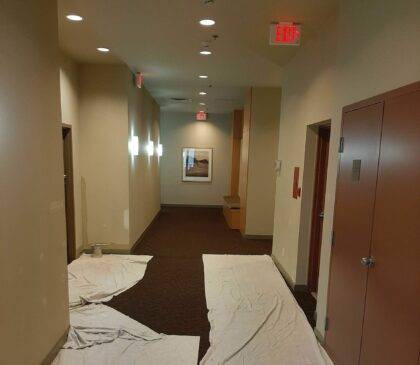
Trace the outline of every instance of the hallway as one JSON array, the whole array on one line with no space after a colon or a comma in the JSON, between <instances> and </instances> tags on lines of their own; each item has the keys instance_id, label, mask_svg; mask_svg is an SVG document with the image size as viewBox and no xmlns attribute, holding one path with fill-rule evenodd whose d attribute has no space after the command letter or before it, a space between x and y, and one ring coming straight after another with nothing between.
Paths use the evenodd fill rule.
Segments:
<instances>
[{"instance_id":1,"label":"hallway","mask_svg":"<svg viewBox=\"0 0 420 365\"><path fill-rule=\"evenodd\" d=\"M420 48L420 0L359 0L258 0L227 1L215 0L89 0L0 1L0 174L0 252L0 363L15 365L197 365L420 365L420 245Z\"/></svg>"},{"instance_id":2,"label":"hallway","mask_svg":"<svg viewBox=\"0 0 420 365\"><path fill-rule=\"evenodd\" d=\"M153 259L149 263L145 276L137 285L115 297L108 305L124 314L153 329L157 332L171 334L200 336L200 345L199 360L203 357L209 346L208 342L210 326L208 321L204 285L204 277L202 255L206 253L219 254L266 254L270 255L272 243L267 240L247 240L242 237L239 232L229 229L223 217L221 210L216 208L186 208L164 207L160 215L152 225L140 244L135 249L134 253L141 255L152 255Z\"/></svg>"}]
</instances>

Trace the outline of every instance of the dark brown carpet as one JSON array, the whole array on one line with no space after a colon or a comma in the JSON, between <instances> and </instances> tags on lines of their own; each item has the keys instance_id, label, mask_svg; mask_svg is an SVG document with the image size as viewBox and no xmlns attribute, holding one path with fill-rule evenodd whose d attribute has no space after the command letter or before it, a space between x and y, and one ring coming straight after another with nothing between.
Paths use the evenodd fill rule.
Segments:
<instances>
[{"instance_id":1,"label":"dark brown carpet","mask_svg":"<svg viewBox=\"0 0 420 365\"><path fill-rule=\"evenodd\" d=\"M263 240L248 240L243 238L238 231L230 230L224 220L221 209L203 208L166 208L162 209L161 214L152 225L140 244L136 247L135 254L150 255L154 256L148 265L144 278L132 288L114 298L108 305L149 327L158 332L176 335L187 335L200 336L200 343L199 360L203 357L209 346L209 333L210 327L207 317L207 312L204 288L204 276L202 259L201 255L206 253L217 254L271 254L272 241Z\"/></svg>"}]
</instances>

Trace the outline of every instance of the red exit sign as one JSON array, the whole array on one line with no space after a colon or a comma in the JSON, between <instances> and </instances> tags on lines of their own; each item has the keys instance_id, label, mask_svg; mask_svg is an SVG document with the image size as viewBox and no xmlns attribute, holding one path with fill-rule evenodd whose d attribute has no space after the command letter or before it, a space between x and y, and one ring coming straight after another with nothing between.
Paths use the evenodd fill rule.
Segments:
<instances>
[{"instance_id":1,"label":"red exit sign","mask_svg":"<svg viewBox=\"0 0 420 365\"><path fill-rule=\"evenodd\" d=\"M301 37L301 28L300 24L292 23L287 23L284 22L280 23L275 23L271 24L270 29L270 45L280 45L299 46Z\"/></svg>"},{"instance_id":2,"label":"red exit sign","mask_svg":"<svg viewBox=\"0 0 420 365\"><path fill-rule=\"evenodd\" d=\"M206 121L207 119L207 113L203 111L198 111L200 112L197 112L196 116L196 120L199 121Z\"/></svg>"}]
</instances>

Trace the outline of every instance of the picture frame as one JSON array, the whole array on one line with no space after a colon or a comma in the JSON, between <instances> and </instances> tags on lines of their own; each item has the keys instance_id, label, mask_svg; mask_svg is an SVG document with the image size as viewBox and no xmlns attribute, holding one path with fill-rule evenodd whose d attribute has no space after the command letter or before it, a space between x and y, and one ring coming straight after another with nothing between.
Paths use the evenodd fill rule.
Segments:
<instances>
[{"instance_id":1,"label":"picture frame","mask_svg":"<svg viewBox=\"0 0 420 365\"><path fill-rule=\"evenodd\" d=\"M212 182L213 148L206 148L184 147L182 150L182 182Z\"/></svg>"}]
</instances>

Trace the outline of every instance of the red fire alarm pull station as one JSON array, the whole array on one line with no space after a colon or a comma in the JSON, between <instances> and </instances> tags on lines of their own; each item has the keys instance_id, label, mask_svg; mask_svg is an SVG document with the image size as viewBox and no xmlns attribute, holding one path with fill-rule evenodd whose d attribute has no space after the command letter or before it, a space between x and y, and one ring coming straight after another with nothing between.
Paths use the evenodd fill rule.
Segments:
<instances>
[{"instance_id":1,"label":"red fire alarm pull station","mask_svg":"<svg viewBox=\"0 0 420 365\"><path fill-rule=\"evenodd\" d=\"M137 88L142 88L143 81L143 77L142 73L138 72L137 72L135 76L135 83Z\"/></svg>"},{"instance_id":2,"label":"red fire alarm pull station","mask_svg":"<svg viewBox=\"0 0 420 365\"><path fill-rule=\"evenodd\" d=\"M207 113L204 112L204 111L201 111L197 112L196 116L196 120L199 121L206 121L207 119Z\"/></svg>"},{"instance_id":3,"label":"red fire alarm pull station","mask_svg":"<svg viewBox=\"0 0 420 365\"><path fill-rule=\"evenodd\" d=\"M299 187L299 167L295 167L294 170L293 187L293 191L292 195L294 199L296 199L301 196L301 187Z\"/></svg>"},{"instance_id":4,"label":"red fire alarm pull station","mask_svg":"<svg viewBox=\"0 0 420 365\"><path fill-rule=\"evenodd\" d=\"M299 46L301 38L301 25L296 23L290 23L283 22L279 23L272 23L270 27L270 45L278 45Z\"/></svg>"}]
</instances>

